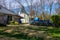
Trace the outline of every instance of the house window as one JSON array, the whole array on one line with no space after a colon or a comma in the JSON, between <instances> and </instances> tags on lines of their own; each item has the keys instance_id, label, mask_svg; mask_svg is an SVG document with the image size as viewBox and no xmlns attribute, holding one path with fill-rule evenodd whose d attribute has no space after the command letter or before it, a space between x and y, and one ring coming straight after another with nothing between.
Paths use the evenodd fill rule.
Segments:
<instances>
[{"instance_id":1,"label":"house window","mask_svg":"<svg viewBox=\"0 0 60 40\"><path fill-rule=\"evenodd\" d=\"M7 20L8 25L11 20L12 22L12 16L9 16L8 14L7 19Z\"/></svg>"},{"instance_id":2,"label":"house window","mask_svg":"<svg viewBox=\"0 0 60 40\"><path fill-rule=\"evenodd\" d=\"M1 6L0 8L1 10Z\"/></svg>"}]
</instances>

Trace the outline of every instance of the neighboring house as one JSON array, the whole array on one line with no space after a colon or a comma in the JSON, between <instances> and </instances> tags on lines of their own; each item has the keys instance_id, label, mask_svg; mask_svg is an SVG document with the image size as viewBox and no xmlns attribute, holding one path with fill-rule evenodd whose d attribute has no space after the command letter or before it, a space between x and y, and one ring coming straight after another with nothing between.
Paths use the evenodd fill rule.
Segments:
<instances>
[{"instance_id":1,"label":"neighboring house","mask_svg":"<svg viewBox=\"0 0 60 40\"><path fill-rule=\"evenodd\" d=\"M19 15L24 18L21 19L22 23L29 23L29 15L23 12L21 14L19 11Z\"/></svg>"},{"instance_id":2,"label":"neighboring house","mask_svg":"<svg viewBox=\"0 0 60 40\"><path fill-rule=\"evenodd\" d=\"M8 24L10 21L15 20L13 21L18 21L19 23L19 19L22 17L20 16L12 11L11 11L0 5L0 23L3 24Z\"/></svg>"}]
</instances>

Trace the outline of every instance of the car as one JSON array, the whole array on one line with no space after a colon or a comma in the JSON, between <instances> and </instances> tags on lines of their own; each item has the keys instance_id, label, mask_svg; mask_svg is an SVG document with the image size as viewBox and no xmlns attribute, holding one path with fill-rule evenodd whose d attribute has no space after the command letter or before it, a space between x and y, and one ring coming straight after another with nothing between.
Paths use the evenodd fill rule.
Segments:
<instances>
[{"instance_id":1,"label":"car","mask_svg":"<svg viewBox=\"0 0 60 40\"><path fill-rule=\"evenodd\" d=\"M30 20L30 24L33 25L37 24L35 25L41 24L39 22L39 18L35 17L37 18L35 18L32 20Z\"/></svg>"},{"instance_id":2,"label":"car","mask_svg":"<svg viewBox=\"0 0 60 40\"><path fill-rule=\"evenodd\" d=\"M32 25L36 25L47 26L52 26L54 24L49 20L31 20L30 23Z\"/></svg>"},{"instance_id":3,"label":"car","mask_svg":"<svg viewBox=\"0 0 60 40\"><path fill-rule=\"evenodd\" d=\"M31 20L30 23L32 25L39 25L41 23L39 21L35 21Z\"/></svg>"},{"instance_id":4,"label":"car","mask_svg":"<svg viewBox=\"0 0 60 40\"><path fill-rule=\"evenodd\" d=\"M49 20L40 20L40 24L43 26L53 26L53 22Z\"/></svg>"}]
</instances>

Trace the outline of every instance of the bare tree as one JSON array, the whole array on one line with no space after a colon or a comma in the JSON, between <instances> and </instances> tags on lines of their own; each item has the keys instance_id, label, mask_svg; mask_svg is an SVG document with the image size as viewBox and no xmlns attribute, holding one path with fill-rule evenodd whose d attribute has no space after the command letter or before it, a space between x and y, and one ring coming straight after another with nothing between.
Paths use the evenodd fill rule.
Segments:
<instances>
[{"instance_id":1,"label":"bare tree","mask_svg":"<svg viewBox=\"0 0 60 40\"><path fill-rule=\"evenodd\" d=\"M0 5L1 5L5 7L6 7L6 2L5 1L7 0L0 0Z\"/></svg>"},{"instance_id":2,"label":"bare tree","mask_svg":"<svg viewBox=\"0 0 60 40\"><path fill-rule=\"evenodd\" d=\"M23 12L27 14L27 13L24 7L21 3L22 2L18 0L14 0L16 1L20 4L21 8L20 6L21 10L21 12Z\"/></svg>"},{"instance_id":3,"label":"bare tree","mask_svg":"<svg viewBox=\"0 0 60 40\"><path fill-rule=\"evenodd\" d=\"M58 0L57 5L58 3L58 8L55 9L57 10L55 10L59 16L60 14L60 0Z\"/></svg>"},{"instance_id":4,"label":"bare tree","mask_svg":"<svg viewBox=\"0 0 60 40\"><path fill-rule=\"evenodd\" d=\"M50 5L49 3L50 7L50 17L51 19L51 14L53 3L53 1L50 1Z\"/></svg>"},{"instance_id":5,"label":"bare tree","mask_svg":"<svg viewBox=\"0 0 60 40\"><path fill-rule=\"evenodd\" d=\"M29 0L25 0L28 6L29 9L30 7L28 1Z\"/></svg>"},{"instance_id":6,"label":"bare tree","mask_svg":"<svg viewBox=\"0 0 60 40\"><path fill-rule=\"evenodd\" d=\"M58 9L56 9L57 14L60 15L60 8Z\"/></svg>"},{"instance_id":7,"label":"bare tree","mask_svg":"<svg viewBox=\"0 0 60 40\"><path fill-rule=\"evenodd\" d=\"M27 4L27 5L30 5L30 6L27 7L29 8L29 12L30 14L33 13L33 15L32 16L37 15L37 14L39 11L40 10L43 15L42 16L43 19L45 19L45 16L44 15L46 14L44 13L44 5L45 5L45 3L47 1L50 7L50 16L51 16L52 6L53 6L53 1L52 0L36 0L36 1L40 1L40 2L36 2L34 6L33 3L34 0L30 0L30 4L28 2L29 0L25 0ZM21 7L23 7L23 5L21 4L21 2L19 2L20 0L17 1L21 5ZM40 9L38 7L40 7ZM26 10L24 9L24 10ZM34 10L34 9L36 9ZM31 5L30 4L31 4ZM46 4L47 5L47 4ZM39 10L38 9L39 9ZM49 18L50 19L50 18Z\"/></svg>"},{"instance_id":8,"label":"bare tree","mask_svg":"<svg viewBox=\"0 0 60 40\"><path fill-rule=\"evenodd\" d=\"M60 4L58 2L59 6L59 7L55 9L57 10L55 10L59 16L60 14Z\"/></svg>"},{"instance_id":9,"label":"bare tree","mask_svg":"<svg viewBox=\"0 0 60 40\"><path fill-rule=\"evenodd\" d=\"M40 2L41 12L41 19L44 20L45 20L45 18L44 14L45 16L44 11L44 0L40 0L41 4Z\"/></svg>"},{"instance_id":10,"label":"bare tree","mask_svg":"<svg viewBox=\"0 0 60 40\"><path fill-rule=\"evenodd\" d=\"M30 18L31 17L35 15L35 10L33 10L33 0L29 0L30 4L28 2L28 0L25 0L28 6L29 5L28 7L29 9Z\"/></svg>"}]
</instances>

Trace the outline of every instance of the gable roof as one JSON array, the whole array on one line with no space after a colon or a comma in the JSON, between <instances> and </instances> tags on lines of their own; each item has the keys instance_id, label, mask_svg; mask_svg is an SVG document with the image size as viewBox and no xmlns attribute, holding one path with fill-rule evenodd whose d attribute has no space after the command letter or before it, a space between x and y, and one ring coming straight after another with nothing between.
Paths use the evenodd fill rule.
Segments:
<instances>
[{"instance_id":1,"label":"gable roof","mask_svg":"<svg viewBox=\"0 0 60 40\"><path fill-rule=\"evenodd\" d=\"M0 5L0 13L7 14L17 15L17 14L10 10Z\"/></svg>"}]
</instances>

